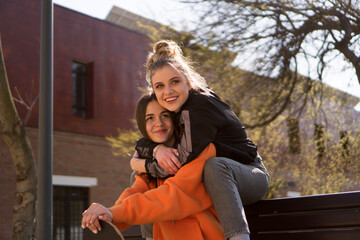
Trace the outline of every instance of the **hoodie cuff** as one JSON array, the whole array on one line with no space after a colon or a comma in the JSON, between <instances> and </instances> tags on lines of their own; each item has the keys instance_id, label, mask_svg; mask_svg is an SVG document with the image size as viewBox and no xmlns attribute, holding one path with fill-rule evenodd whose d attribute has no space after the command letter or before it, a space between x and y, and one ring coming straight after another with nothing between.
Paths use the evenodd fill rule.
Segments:
<instances>
[{"instance_id":1,"label":"hoodie cuff","mask_svg":"<svg viewBox=\"0 0 360 240\"><path fill-rule=\"evenodd\" d=\"M126 215L126 207L121 204L120 204L109 208L113 216L113 220L112 220L114 224L118 224L126 222L126 219L124 218Z\"/></svg>"}]
</instances>

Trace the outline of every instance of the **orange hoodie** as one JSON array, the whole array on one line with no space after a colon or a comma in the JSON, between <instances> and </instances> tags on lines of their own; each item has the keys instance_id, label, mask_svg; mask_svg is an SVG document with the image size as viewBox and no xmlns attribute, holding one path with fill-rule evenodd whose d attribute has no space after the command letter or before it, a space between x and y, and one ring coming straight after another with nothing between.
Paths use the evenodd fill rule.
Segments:
<instances>
[{"instance_id":1,"label":"orange hoodie","mask_svg":"<svg viewBox=\"0 0 360 240\"><path fill-rule=\"evenodd\" d=\"M178 171L176 175L165 180L157 180L158 186L157 188L154 183L149 182L145 175L136 176L136 180L131 188L126 189L121 195L113 207L109 208L113 215L113 223L122 231L131 225L154 223L153 230L153 236L155 240L181 240L185 239L190 240L214 240L225 239L223 231L204 185L202 181L202 175L205 162L210 158L216 155L214 144L209 144L197 158L184 166Z\"/></svg>"}]
</instances>

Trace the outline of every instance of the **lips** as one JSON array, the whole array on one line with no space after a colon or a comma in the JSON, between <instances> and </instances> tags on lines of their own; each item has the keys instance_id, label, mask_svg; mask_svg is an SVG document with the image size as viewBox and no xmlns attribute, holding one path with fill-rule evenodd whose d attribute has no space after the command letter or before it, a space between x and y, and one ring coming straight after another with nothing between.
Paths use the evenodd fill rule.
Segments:
<instances>
[{"instance_id":1,"label":"lips","mask_svg":"<svg viewBox=\"0 0 360 240\"><path fill-rule=\"evenodd\" d=\"M162 134L166 133L167 130L166 129L162 129L160 130L154 131L155 134Z\"/></svg>"},{"instance_id":2,"label":"lips","mask_svg":"<svg viewBox=\"0 0 360 240\"><path fill-rule=\"evenodd\" d=\"M178 97L169 97L171 98L167 98L166 97L165 102L170 103L171 103L177 100Z\"/></svg>"}]
</instances>

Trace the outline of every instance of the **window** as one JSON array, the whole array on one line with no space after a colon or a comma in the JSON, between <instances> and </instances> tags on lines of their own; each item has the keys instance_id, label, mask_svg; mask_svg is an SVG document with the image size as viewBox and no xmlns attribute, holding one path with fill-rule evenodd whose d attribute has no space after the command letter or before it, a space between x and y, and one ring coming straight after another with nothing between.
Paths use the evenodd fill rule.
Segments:
<instances>
[{"instance_id":1,"label":"window","mask_svg":"<svg viewBox=\"0 0 360 240\"><path fill-rule=\"evenodd\" d=\"M325 149L325 143L324 132L324 128L323 126L319 124L315 124L314 136L315 144L317 152L317 156L320 160L321 159L324 157Z\"/></svg>"},{"instance_id":2,"label":"window","mask_svg":"<svg viewBox=\"0 0 360 240\"><path fill-rule=\"evenodd\" d=\"M83 240L83 231L81 227L82 212L87 209L88 205L88 188L80 187L74 187L54 186L53 195L53 219L54 223L53 232L53 240Z\"/></svg>"},{"instance_id":3,"label":"window","mask_svg":"<svg viewBox=\"0 0 360 240\"><path fill-rule=\"evenodd\" d=\"M288 135L289 149L290 152L295 154L299 154L301 150L300 138L299 129L299 122L297 118L293 117L288 117L287 120Z\"/></svg>"},{"instance_id":4,"label":"window","mask_svg":"<svg viewBox=\"0 0 360 240\"><path fill-rule=\"evenodd\" d=\"M348 163L349 161L349 139L348 132L346 131L340 131L340 136L342 151L342 156L345 163Z\"/></svg>"},{"instance_id":5,"label":"window","mask_svg":"<svg viewBox=\"0 0 360 240\"><path fill-rule=\"evenodd\" d=\"M92 64L78 61L73 61L72 66L72 107L72 111L73 115L83 118L90 118L92 114Z\"/></svg>"}]
</instances>

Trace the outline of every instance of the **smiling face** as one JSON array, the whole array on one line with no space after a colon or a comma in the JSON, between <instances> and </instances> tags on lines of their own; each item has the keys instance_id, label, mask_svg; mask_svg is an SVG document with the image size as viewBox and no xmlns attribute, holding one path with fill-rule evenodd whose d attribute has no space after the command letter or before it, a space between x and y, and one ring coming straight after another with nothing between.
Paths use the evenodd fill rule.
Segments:
<instances>
[{"instance_id":1,"label":"smiling face","mask_svg":"<svg viewBox=\"0 0 360 240\"><path fill-rule=\"evenodd\" d=\"M168 64L156 70L151 79L154 92L158 101L160 105L170 111L178 112L182 106L188 98L191 87L189 83L184 74L179 71L176 67L171 64Z\"/></svg>"},{"instance_id":2,"label":"smiling face","mask_svg":"<svg viewBox=\"0 0 360 240\"><path fill-rule=\"evenodd\" d=\"M173 146L175 141L174 131L174 127L171 116L170 112L165 109L166 108L161 107L157 101L153 100L154 101L149 102L146 109L145 120L146 126L146 130L149 137L153 142L166 144L164 145L168 146Z\"/></svg>"}]
</instances>

